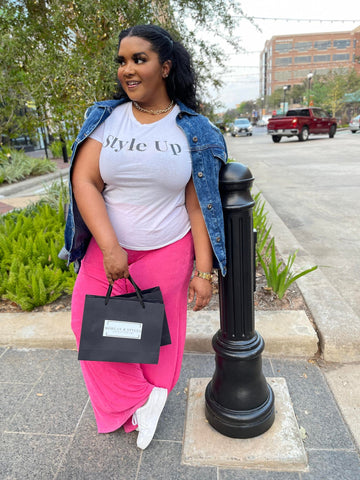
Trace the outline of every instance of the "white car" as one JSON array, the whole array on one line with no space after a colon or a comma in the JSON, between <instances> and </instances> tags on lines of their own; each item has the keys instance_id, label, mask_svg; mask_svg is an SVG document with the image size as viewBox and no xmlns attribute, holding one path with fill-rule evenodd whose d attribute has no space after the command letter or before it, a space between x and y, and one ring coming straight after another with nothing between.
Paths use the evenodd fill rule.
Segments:
<instances>
[{"instance_id":1,"label":"white car","mask_svg":"<svg viewBox=\"0 0 360 480\"><path fill-rule=\"evenodd\" d=\"M251 136L252 134L252 126L250 122L247 118L241 118L233 120L235 121L232 128L231 135L234 136L243 134L247 136Z\"/></svg>"},{"instance_id":2,"label":"white car","mask_svg":"<svg viewBox=\"0 0 360 480\"><path fill-rule=\"evenodd\" d=\"M356 133L359 129L360 131L360 115L355 116L357 117L352 118L349 124L349 127L352 133Z\"/></svg>"}]
</instances>

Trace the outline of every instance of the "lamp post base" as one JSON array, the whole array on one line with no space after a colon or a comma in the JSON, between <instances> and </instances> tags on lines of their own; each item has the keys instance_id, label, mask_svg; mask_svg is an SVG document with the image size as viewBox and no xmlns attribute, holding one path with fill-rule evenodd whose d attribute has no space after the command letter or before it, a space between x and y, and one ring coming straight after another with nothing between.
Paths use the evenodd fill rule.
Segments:
<instances>
[{"instance_id":1,"label":"lamp post base","mask_svg":"<svg viewBox=\"0 0 360 480\"><path fill-rule=\"evenodd\" d=\"M274 400L274 395L271 387L267 384L268 392L268 397L266 401L258 407L251 410L243 411L231 410L218 404L215 400L212 393L211 382L207 386L205 395L206 403L205 415L211 426L223 435L234 438L250 438L258 436L266 432L272 425L275 419Z\"/></svg>"},{"instance_id":2,"label":"lamp post base","mask_svg":"<svg viewBox=\"0 0 360 480\"><path fill-rule=\"evenodd\" d=\"M275 420L274 395L262 372L262 365L261 354L264 348L264 342L261 336L255 331L253 337L245 340L229 340L223 337L220 330L213 336L213 346L216 356L216 369L212 380L207 386L205 394L205 415L210 424L218 431L227 436L237 438L250 438L260 435L269 429Z\"/></svg>"}]
</instances>

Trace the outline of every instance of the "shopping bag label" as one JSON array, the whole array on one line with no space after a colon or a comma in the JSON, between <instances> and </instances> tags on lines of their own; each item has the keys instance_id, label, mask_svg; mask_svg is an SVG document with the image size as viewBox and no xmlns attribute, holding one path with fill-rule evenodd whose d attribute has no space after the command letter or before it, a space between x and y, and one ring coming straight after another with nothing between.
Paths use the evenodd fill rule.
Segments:
<instances>
[{"instance_id":1,"label":"shopping bag label","mask_svg":"<svg viewBox=\"0 0 360 480\"><path fill-rule=\"evenodd\" d=\"M142 329L143 325L142 323L121 321L113 320L105 320L104 323L103 336L106 337L125 338L132 339L136 339L140 340L142 335Z\"/></svg>"}]
</instances>

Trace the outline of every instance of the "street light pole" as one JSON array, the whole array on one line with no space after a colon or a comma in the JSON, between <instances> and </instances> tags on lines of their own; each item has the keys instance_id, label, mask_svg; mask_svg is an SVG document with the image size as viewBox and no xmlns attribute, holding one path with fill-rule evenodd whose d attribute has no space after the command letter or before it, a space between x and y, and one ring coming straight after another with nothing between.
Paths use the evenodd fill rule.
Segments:
<instances>
[{"instance_id":1,"label":"street light pole","mask_svg":"<svg viewBox=\"0 0 360 480\"><path fill-rule=\"evenodd\" d=\"M283 113L285 116L285 104L286 96L286 92L290 87L289 85L285 85L283 88L284 92L283 107Z\"/></svg>"},{"instance_id":2,"label":"street light pole","mask_svg":"<svg viewBox=\"0 0 360 480\"><path fill-rule=\"evenodd\" d=\"M313 73L311 72L307 75L308 81L308 106L310 106L311 89L311 82L313 75Z\"/></svg>"}]
</instances>

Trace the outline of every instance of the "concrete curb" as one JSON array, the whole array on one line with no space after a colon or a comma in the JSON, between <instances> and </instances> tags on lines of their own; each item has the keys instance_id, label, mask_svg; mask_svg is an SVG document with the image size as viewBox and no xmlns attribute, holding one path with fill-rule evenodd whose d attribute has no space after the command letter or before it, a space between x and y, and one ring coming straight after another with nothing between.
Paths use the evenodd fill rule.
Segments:
<instances>
[{"instance_id":1,"label":"concrete curb","mask_svg":"<svg viewBox=\"0 0 360 480\"><path fill-rule=\"evenodd\" d=\"M25 348L76 349L75 339L70 327L71 312L15 313L5 313L0 315L0 326L1 330L0 345L10 347ZM318 350L318 339L304 311L257 311L256 316L256 328L265 340L265 355L281 357L311 358ZM196 312L188 311L188 323L185 350L188 352L213 353L211 342L213 336L220 327L220 321L219 310L194 313Z\"/></svg>"},{"instance_id":2,"label":"concrete curb","mask_svg":"<svg viewBox=\"0 0 360 480\"><path fill-rule=\"evenodd\" d=\"M5 186L0 186L0 198L4 198L15 195L29 189L48 182L52 180L55 180L61 177L67 177L70 167L65 168L56 170L56 171L48 174L35 177L27 179L26 180Z\"/></svg>"},{"instance_id":3,"label":"concrete curb","mask_svg":"<svg viewBox=\"0 0 360 480\"><path fill-rule=\"evenodd\" d=\"M317 353L318 347L318 338L306 314L303 310L287 311L255 311L255 327L265 341L265 346L264 355L275 357L284 357L307 358L313 357ZM219 310L214 311L196 312L188 311L188 318L186 344L186 350L190 352L213 353L212 342L213 335L220 329L220 319Z\"/></svg>"}]
</instances>

